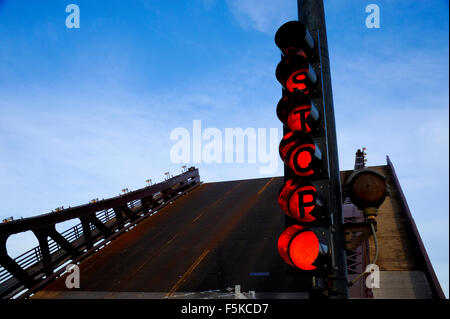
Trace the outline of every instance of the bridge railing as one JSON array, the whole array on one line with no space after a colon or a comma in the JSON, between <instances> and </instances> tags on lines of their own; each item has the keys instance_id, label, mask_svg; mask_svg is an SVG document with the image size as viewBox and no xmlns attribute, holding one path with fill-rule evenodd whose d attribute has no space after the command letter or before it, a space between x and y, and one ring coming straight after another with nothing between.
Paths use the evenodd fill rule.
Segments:
<instances>
[{"instance_id":1,"label":"bridge railing","mask_svg":"<svg viewBox=\"0 0 450 319\"><path fill-rule=\"evenodd\" d=\"M199 170L192 167L184 173L157 184L150 186L109 199L56 212L10 222L0 225L0 298L10 298L26 290L31 292L51 278L56 278L56 270L71 260L81 260L97 250L92 248L102 239L107 240L116 236L128 227L132 223L136 223L145 218L164 206L170 201L182 195L187 191L200 184ZM7 239L11 234L32 230L39 242L39 246L33 248L13 259L7 254L6 245ZM60 233L56 231L55 224L78 218L81 222Z\"/></svg>"},{"instance_id":2,"label":"bridge railing","mask_svg":"<svg viewBox=\"0 0 450 319\"><path fill-rule=\"evenodd\" d=\"M21 268L25 269L34 264L42 260L42 254L40 246L36 246L15 258L14 260ZM81 237L83 234L82 224L80 223L62 232L61 234L67 241L71 242ZM113 209L109 209L96 213L97 218L104 224L111 220L115 218ZM8 280L14 276L1 266L0 267L0 285L4 282ZM50 255L62 248L58 245L51 237L48 241ZM132 202L130 208L135 207L139 202L138 200ZM95 226L91 224L90 226L91 230L95 230Z\"/></svg>"}]
</instances>

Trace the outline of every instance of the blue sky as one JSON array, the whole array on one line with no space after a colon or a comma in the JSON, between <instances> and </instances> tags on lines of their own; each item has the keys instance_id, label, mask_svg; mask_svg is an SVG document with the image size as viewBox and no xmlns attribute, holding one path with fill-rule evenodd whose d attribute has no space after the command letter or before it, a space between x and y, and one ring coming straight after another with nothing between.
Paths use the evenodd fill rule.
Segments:
<instances>
[{"instance_id":1,"label":"blue sky","mask_svg":"<svg viewBox=\"0 0 450 319\"><path fill-rule=\"evenodd\" d=\"M170 150L174 143L169 137L173 128L182 127L192 132L193 120L202 120L202 128L215 127L222 131L226 128L282 128L274 112L282 91L274 73L280 54L272 38L282 23L296 18L296 1L242 0L155 1L147 0L120 1L0 0L0 182L1 218L30 216L47 212L59 206L76 206L97 197L104 198L117 195L122 188L136 189L144 186L147 177L160 182L164 172L179 173L181 164L170 163ZM449 90L448 1L384 1L336 0L325 3L340 163L341 170L353 168L355 150L367 146L368 166L384 165L388 154L395 167L413 215L442 286L448 297L449 249L448 212L449 170ZM257 164L200 163L201 178L206 182L262 177ZM374 2L380 7L381 29L367 29L365 6ZM25 235L8 240L8 250L14 255L35 244L31 236ZM80 7L80 29L67 29L65 8L72 2ZM282 162L278 160L278 171L272 175L282 175Z\"/></svg>"}]
</instances>

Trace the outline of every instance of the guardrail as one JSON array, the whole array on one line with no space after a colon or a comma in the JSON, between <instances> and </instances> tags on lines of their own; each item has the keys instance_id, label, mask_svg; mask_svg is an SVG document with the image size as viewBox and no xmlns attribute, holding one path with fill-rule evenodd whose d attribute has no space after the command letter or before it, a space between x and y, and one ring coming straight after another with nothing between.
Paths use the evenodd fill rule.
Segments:
<instances>
[{"instance_id":1,"label":"guardrail","mask_svg":"<svg viewBox=\"0 0 450 319\"><path fill-rule=\"evenodd\" d=\"M60 268L72 261L80 261L104 246L108 242L163 207L200 183L198 169L192 167L185 172L160 183L156 184L112 198L55 212L0 224L0 297L4 299L13 297L18 295L27 296L55 278L62 272ZM39 240L39 246L33 248L13 259L7 254L6 241L10 235L31 230ZM80 219L80 223L60 233L55 228L55 224L73 219Z\"/></svg>"}]
</instances>

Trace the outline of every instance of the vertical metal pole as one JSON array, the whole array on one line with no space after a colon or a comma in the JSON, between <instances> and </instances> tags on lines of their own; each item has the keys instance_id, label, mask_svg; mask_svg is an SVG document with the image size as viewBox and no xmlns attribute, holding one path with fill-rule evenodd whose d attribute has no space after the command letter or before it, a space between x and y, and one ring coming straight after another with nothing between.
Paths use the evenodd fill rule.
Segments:
<instances>
[{"instance_id":1,"label":"vertical metal pole","mask_svg":"<svg viewBox=\"0 0 450 319\"><path fill-rule=\"evenodd\" d=\"M335 121L330 68L327 39L323 0L297 0L298 8L298 17L299 21L303 22L312 34L318 34L322 74L322 80L325 108L327 128L328 149L328 153L330 176L330 186L331 200L330 207L332 211L333 223L332 257L333 261L333 274L330 279L331 285L330 298L349 298L348 286L346 257L342 207L340 176Z\"/></svg>"}]
</instances>

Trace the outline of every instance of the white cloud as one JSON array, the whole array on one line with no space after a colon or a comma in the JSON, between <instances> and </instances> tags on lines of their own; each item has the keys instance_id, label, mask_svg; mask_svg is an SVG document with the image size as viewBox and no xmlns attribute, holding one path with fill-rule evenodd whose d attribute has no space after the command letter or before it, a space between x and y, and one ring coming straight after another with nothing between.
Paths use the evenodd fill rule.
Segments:
<instances>
[{"instance_id":1,"label":"white cloud","mask_svg":"<svg viewBox=\"0 0 450 319\"><path fill-rule=\"evenodd\" d=\"M288 21L297 19L297 5L296 1L280 0L281 1L263 0L228 0L227 2L239 25L245 29L254 29L258 31L271 34L275 34L276 30L284 23Z\"/></svg>"}]
</instances>

